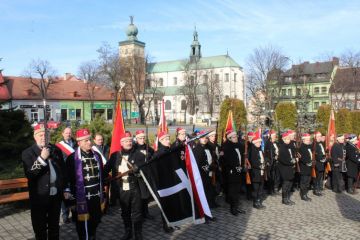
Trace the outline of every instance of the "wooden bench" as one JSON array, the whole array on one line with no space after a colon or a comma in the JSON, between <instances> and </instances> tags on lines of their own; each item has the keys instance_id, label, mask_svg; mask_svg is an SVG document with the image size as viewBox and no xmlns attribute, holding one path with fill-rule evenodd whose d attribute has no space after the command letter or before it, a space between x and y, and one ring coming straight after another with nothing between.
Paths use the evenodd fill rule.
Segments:
<instances>
[{"instance_id":1,"label":"wooden bench","mask_svg":"<svg viewBox=\"0 0 360 240\"><path fill-rule=\"evenodd\" d=\"M0 180L0 191L22 188L27 188L28 186L28 182L27 178L18 178L16 179ZM3 204L22 200L26 200L29 199L29 195L28 191L21 190L20 192L10 193L4 194L0 194L0 204Z\"/></svg>"}]
</instances>

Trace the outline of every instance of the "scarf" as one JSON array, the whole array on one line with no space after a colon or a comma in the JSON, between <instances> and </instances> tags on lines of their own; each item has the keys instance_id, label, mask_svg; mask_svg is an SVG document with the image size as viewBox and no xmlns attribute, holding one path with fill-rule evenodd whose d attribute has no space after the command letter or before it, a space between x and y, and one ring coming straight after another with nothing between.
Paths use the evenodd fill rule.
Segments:
<instances>
[{"instance_id":1,"label":"scarf","mask_svg":"<svg viewBox=\"0 0 360 240\"><path fill-rule=\"evenodd\" d=\"M84 183L83 172L81 153L80 147L79 146L75 152L74 161L75 165L76 181L76 197L78 217L78 221L85 221L89 220L90 215L88 209L86 200ZM102 191L102 172L103 166L102 162L98 157L96 154L93 154L99 168L100 182L100 200L101 208L103 211L105 206L104 197Z\"/></svg>"}]
</instances>

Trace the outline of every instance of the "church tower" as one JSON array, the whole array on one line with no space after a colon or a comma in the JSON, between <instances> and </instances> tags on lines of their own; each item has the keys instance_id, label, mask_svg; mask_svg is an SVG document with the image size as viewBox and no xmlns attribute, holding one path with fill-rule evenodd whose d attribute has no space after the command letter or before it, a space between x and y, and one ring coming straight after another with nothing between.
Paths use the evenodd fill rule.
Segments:
<instances>
[{"instance_id":1,"label":"church tower","mask_svg":"<svg viewBox=\"0 0 360 240\"><path fill-rule=\"evenodd\" d=\"M191 61L198 61L201 57L201 46L198 40L198 34L195 25L195 29L193 35L193 41L191 45L190 60Z\"/></svg>"},{"instance_id":2,"label":"church tower","mask_svg":"<svg viewBox=\"0 0 360 240\"><path fill-rule=\"evenodd\" d=\"M138 31L137 27L134 25L133 20L133 16L130 16L130 23L126 31L127 39L127 40L119 42L119 49L120 59L130 57L140 57L145 58L145 50L144 52L145 47L145 43L140 41L138 41L137 37Z\"/></svg>"}]
</instances>

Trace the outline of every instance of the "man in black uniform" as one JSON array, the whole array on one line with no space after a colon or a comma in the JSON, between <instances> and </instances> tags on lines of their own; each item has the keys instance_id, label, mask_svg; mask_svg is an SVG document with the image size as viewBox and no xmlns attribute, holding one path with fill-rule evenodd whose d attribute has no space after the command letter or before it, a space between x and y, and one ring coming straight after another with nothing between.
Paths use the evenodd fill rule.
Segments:
<instances>
[{"instance_id":1,"label":"man in black uniform","mask_svg":"<svg viewBox=\"0 0 360 240\"><path fill-rule=\"evenodd\" d=\"M46 146L45 135L45 129L43 124L39 124L34 127L34 134L35 144L26 149L22 153L22 158L25 174L28 180L29 194L30 200L31 218L32 224L36 239L59 239L59 221L61 202L63 196L63 192L65 168L65 164L62 157L61 151L54 146Z\"/></svg>"},{"instance_id":2,"label":"man in black uniform","mask_svg":"<svg viewBox=\"0 0 360 240\"><path fill-rule=\"evenodd\" d=\"M357 176L358 178L358 166L360 162L360 155L359 150L356 145L357 145L358 141L356 135L352 134L348 137L349 141L346 145L346 156L347 176L347 192L350 194L355 194L355 190L354 181L355 183Z\"/></svg>"},{"instance_id":3,"label":"man in black uniform","mask_svg":"<svg viewBox=\"0 0 360 240\"><path fill-rule=\"evenodd\" d=\"M307 195L310 183L311 178L311 174L313 163L313 155L312 151L311 138L310 134L306 133L305 132L302 136L302 143L299 150L300 156L301 156L299 161L300 169L300 196L302 200L307 201L311 201L311 199Z\"/></svg>"},{"instance_id":4,"label":"man in black uniform","mask_svg":"<svg viewBox=\"0 0 360 240\"><path fill-rule=\"evenodd\" d=\"M266 142L264 152L265 150L265 157L266 161L269 165L269 174L268 178L269 186L269 193L272 194L277 194L279 193L280 185L280 175L278 167L279 145L278 145L276 132L274 130L270 130L269 133L270 137L268 141Z\"/></svg>"},{"instance_id":5,"label":"man in black uniform","mask_svg":"<svg viewBox=\"0 0 360 240\"><path fill-rule=\"evenodd\" d=\"M322 141L322 137L321 133L317 131L317 132L314 133L316 142L315 145L315 159L316 163L315 165L316 177L314 183L314 192L313 190L314 195L318 196L322 196L322 188L324 172L325 171L326 157L325 150Z\"/></svg>"},{"instance_id":6,"label":"man in black uniform","mask_svg":"<svg viewBox=\"0 0 360 240\"><path fill-rule=\"evenodd\" d=\"M223 181L220 166L219 160L220 154L220 147L217 142L216 132L215 130L211 132L207 135L207 136L209 140L207 144L213 158L213 163L214 161L213 167L214 169L212 173L216 175L211 177L214 178L215 176L215 189L216 195L220 194L221 190L221 189L223 186ZM215 203L216 207L217 206L219 205Z\"/></svg>"},{"instance_id":7,"label":"man in black uniform","mask_svg":"<svg viewBox=\"0 0 360 240\"><path fill-rule=\"evenodd\" d=\"M283 181L282 186L282 203L286 205L292 205L296 204L294 202L290 200L290 192L295 172L295 166L296 160L291 147L290 144L290 132L286 132L282 134L282 138L283 142L280 146L279 155L279 169L282 180Z\"/></svg>"},{"instance_id":8,"label":"man in black uniform","mask_svg":"<svg viewBox=\"0 0 360 240\"><path fill-rule=\"evenodd\" d=\"M244 149L238 142L238 137L235 131L231 130L226 132L227 140L222 147L222 167L224 174L227 191L228 198L230 205L230 213L236 216L240 213L245 213L244 210L239 209L239 195L241 186L242 178L241 174L244 169L245 165L244 160Z\"/></svg>"},{"instance_id":9,"label":"man in black uniform","mask_svg":"<svg viewBox=\"0 0 360 240\"><path fill-rule=\"evenodd\" d=\"M251 171L250 169L251 176L251 180L253 188L253 207L257 209L262 209L266 207L262 204L262 198L265 176L266 172L265 171L265 166L266 164L263 152L262 153L261 145L262 139L259 132L257 132L254 137L253 136L252 143L251 158L249 159L251 166Z\"/></svg>"},{"instance_id":10,"label":"man in black uniform","mask_svg":"<svg viewBox=\"0 0 360 240\"><path fill-rule=\"evenodd\" d=\"M117 186L119 187L120 197L120 203L122 212L122 216L125 227L125 235L120 239L125 240L132 238L132 222L134 225L135 239L142 240L142 202L140 184L139 180L141 177L135 166L139 166L144 163L145 155L140 152L135 150L133 146L132 136L130 132L126 132L120 136L121 146L122 150L113 153L105 167L105 175L112 171L112 176L117 179Z\"/></svg>"},{"instance_id":11,"label":"man in black uniform","mask_svg":"<svg viewBox=\"0 0 360 240\"><path fill-rule=\"evenodd\" d=\"M298 150L297 142L296 137L296 132L290 129L288 131L290 139L290 145L292 152L293 156L297 162L299 162L299 158L300 158ZM292 186L291 190L292 192L298 190L300 185L300 170L298 166L297 165L299 164L297 164L295 168L295 172Z\"/></svg>"},{"instance_id":12,"label":"man in black uniform","mask_svg":"<svg viewBox=\"0 0 360 240\"><path fill-rule=\"evenodd\" d=\"M76 208L72 211L73 215L73 221L76 222L76 228L79 239L96 239L96 229L101 219L102 213L105 207L105 201L103 181L103 163L100 155L92 149L91 137L89 129L79 129L76 133L76 140L79 147L75 149L75 152L70 155L66 160L68 181L69 188L65 190L67 192L64 198L69 200L73 199L72 203L76 204Z\"/></svg>"},{"instance_id":13,"label":"man in black uniform","mask_svg":"<svg viewBox=\"0 0 360 240\"><path fill-rule=\"evenodd\" d=\"M207 144L208 143L208 139L205 135L205 137L200 138L193 151L198 166L202 181L206 197L210 208L212 208L216 207L215 198L216 196L214 187L211 182L212 178L213 171L216 166L213 162L213 156L212 156ZM204 219L208 222L210 220L215 220L207 215ZM200 135L206 133L204 130L198 133L198 135Z\"/></svg>"},{"instance_id":14,"label":"man in black uniform","mask_svg":"<svg viewBox=\"0 0 360 240\"><path fill-rule=\"evenodd\" d=\"M337 193L341 193L342 191L342 172L345 172L346 168L346 161L345 163L346 152L344 144L344 136L345 135L341 134L337 136L337 142L333 145L331 149L332 167L332 173L333 191Z\"/></svg>"},{"instance_id":15,"label":"man in black uniform","mask_svg":"<svg viewBox=\"0 0 360 240\"><path fill-rule=\"evenodd\" d=\"M153 148L149 146L146 142L146 138L145 133L143 130L137 130L135 135L136 137L136 142L134 148L145 156L142 160L143 160L143 164L149 160L153 156L154 152ZM143 218L151 220L155 218L153 216L149 214L148 205L151 196L149 191L143 179L141 178L139 179L142 201L142 214ZM151 171L149 170L151 169L147 168L143 170L146 171Z\"/></svg>"},{"instance_id":16,"label":"man in black uniform","mask_svg":"<svg viewBox=\"0 0 360 240\"><path fill-rule=\"evenodd\" d=\"M184 167L185 169L185 143L184 145L186 138L186 129L180 127L176 129L176 138L175 142L171 145L171 148L176 148L180 151L176 151L176 153L181 160L183 161Z\"/></svg>"}]
</instances>

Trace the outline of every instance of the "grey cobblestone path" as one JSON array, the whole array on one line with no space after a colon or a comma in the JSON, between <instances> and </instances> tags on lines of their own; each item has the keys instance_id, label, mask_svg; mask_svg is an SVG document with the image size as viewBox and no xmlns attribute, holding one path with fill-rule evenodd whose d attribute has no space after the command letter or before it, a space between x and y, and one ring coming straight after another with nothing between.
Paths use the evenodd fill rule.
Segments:
<instances>
[{"instance_id":1,"label":"grey cobblestone path","mask_svg":"<svg viewBox=\"0 0 360 240\"><path fill-rule=\"evenodd\" d=\"M317 197L309 193L313 200L309 202L301 201L298 192L294 193L292 199L296 202L296 206L286 206L281 203L281 196L269 196L263 204L267 206L265 210L254 210L250 201L242 200L242 205L247 211L246 215L232 216L229 212L229 205L219 199L222 206L212 211L218 221L208 224L183 226L171 234L164 233L162 229L160 213L156 205L151 204L150 211L156 218L152 221L145 221L143 229L144 239L154 240L161 239L255 239L349 239L360 239L360 195L338 194L326 190L324 197ZM31 224L29 210L8 209L5 211L0 209L0 239L34 239ZM97 232L97 239L119 239L124 231L119 207L114 207L103 218ZM62 239L77 239L74 224L61 224L60 234Z\"/></svg>"}]
</instances>

